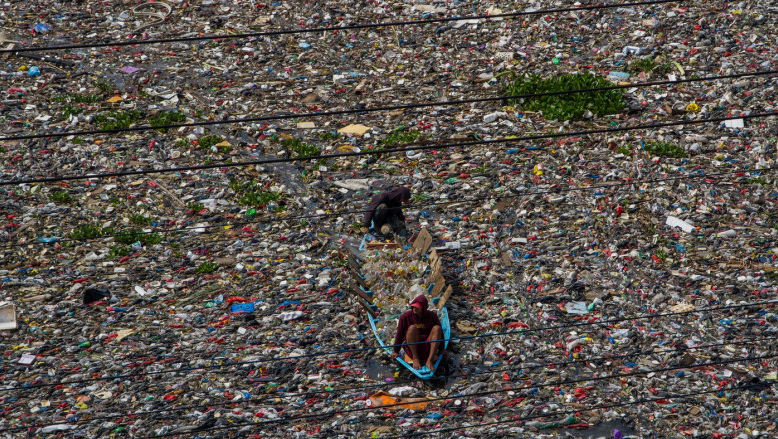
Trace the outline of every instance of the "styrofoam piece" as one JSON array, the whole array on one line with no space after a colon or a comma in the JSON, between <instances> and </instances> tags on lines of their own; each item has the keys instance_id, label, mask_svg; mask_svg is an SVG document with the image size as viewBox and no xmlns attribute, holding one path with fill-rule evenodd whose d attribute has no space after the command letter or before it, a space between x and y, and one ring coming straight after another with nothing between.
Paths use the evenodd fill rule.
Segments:
<instances>
[{"instance_id":1,"label":"styrofoam piece","mask_svg":"<svg viewBox=\"0 0 778 439\"><path fill-rule=\"evenodd\" d=\"M0 330L9 330L17 328L16 316L15 305L7 302L0 302Z\"/></svg>"},{"instance_id":2,"label":"styrofoam piece","mask_svg":"<svg viewBox=\"0 0 778 439\"><path fill-rule=\"evenodd\" d=\"M682 229L685 233L690 233L694 230L694 226L690 224L685 221L673 216L668 216L666 220L666 225L673 227L678 227Z\"/></svg>"}]
</instances>

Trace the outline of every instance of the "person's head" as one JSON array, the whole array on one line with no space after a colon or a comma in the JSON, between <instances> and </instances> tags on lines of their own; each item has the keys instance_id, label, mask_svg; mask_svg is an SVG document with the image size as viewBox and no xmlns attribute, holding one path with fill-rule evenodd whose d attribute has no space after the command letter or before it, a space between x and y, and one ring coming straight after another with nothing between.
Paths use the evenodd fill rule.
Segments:
<instances>
[{"instance_id":1,"label":"person's head","mask_svg":"<svg viewBox=\"0 0 778 439\"><path fill-rule=\"evenodd\" d=\"M422 294L417 297L411 301L410 306L414 313L419 318L423 316L428 307L428 302L426 296Z\"/></svg>"}]
</instances>

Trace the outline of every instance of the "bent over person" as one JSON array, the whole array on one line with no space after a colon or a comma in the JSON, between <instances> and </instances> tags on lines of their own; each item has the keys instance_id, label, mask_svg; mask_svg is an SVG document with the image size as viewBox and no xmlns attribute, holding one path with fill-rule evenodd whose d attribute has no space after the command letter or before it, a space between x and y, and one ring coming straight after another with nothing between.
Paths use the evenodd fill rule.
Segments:
<instances>
[{"instance_id":1,"label":"bent over person","mask_svg":"<svg viewBox=\"0 0 778 439\"><path fill-rule=\"evenodd\" d=\"M443 335L441 324L436 312L428 310L428 302L426 296L420 294L410 304L411 310L405 312L399 317L397 332L395 337L393 359L400 354L400 344L409 343L405 348L406 353L410 358L415 369L420 369L423 363L432 372L434 365L434 358L439 352ZM425 341L430 343L416 343Z\"/></svg>"},{"instance_id":2,"label":"bent over person","mask_svg":"<svg viewBox=\"0 0 778 439\"><path fill-rule=\"evenodd\" d=\"M402 211L402 204L407 204L410 199L410 189L402 186L398 186L382 192L373 197L366 211L363 225L367 228L386 235L393 233L403 238L408 238L408 233L405 224L405 217Z\"/></svg>"}]
</instances>

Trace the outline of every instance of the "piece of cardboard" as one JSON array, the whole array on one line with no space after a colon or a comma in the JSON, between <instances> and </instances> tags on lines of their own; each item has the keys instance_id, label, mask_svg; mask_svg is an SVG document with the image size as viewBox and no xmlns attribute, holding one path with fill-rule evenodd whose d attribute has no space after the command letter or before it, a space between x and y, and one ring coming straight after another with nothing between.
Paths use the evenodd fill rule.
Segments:
<instances>
[{"instance_id":1,"label":"piece of cardboard","mask_svg":"<svg viewBox=\"0 0 778 439\"><path fill-rule=\"evenodd\" d=\"M512 206L516 199L512 198L502 198L495 204L494 209L501 212L505 209L511 206Z\"/></svg>"},{"instance_id":2,"label":"piece of cardboard","mask_svg":"<svg viewBox=\"0 0 778 439\"><path fill-rule=\"evenodd\" d=\"M361 136L371 129L370 128L361 124L351 124L338 130L338 133L343 134L351 134Z\"/></svg>"},{"instance_id":3,"label":"piece of cardboard","mask_svg":"<svg viewBox=\"0 0 778 439\"><path fill-rule=\"evenodd\" d=\"M426 228L422 228L415 240L412 247L417 251L422 254L426 253L430 247L432 243L433 239L429 233Z\"/></svg>"},{"instance_id":4,"label":"piece of cardboard","mask_svg":"<svg viewBox=\"0 0 778 439\"><path fill-rule=\"evenodd\" d=\"M445 292L439 301L437 307L438 309L442 309L451 295L453 291L453 289L451 285L449 285L445 291Z\"/></svg>"},{"instance_id":5,"label":"piece of cardboard","mask_svg":"<svg viewBox=\"0 0 778 439\"><path fill-rule=\"evenodd\" d=\"M429 277L428 278L428 283L434 283L436 284L441 283L445 283L445 279L441 272L436 272L434 273L430 273Z\"/></svg>"},{"instance_id":6,"label":"piece of cardboard","mask_svg":"<svg viewBox=\"0 0 778 439\"><path fill-rule=\"evenodd\" d=\"M436 250L434 249L433 248L429 255L429 260L431 264L433 263L439 259L439 256Z\"/></svg>"},{"instance_id":7,"label":"piece of cardboard","mask_svg":"<svg viewBox=\"0 0 778 439\"><path fill-rule=\"evenodd\" d=\"M432 296L433 298L438 296L443 290L446 285L445 281L441 275L439 282L435 282L435 283L431 291Z\"/></svg>"},{"instance_id":8,"label":"piece of cardboard","mask_svg":"<svg viewBox=\"0 0 778 439\"><path fill-rule=\"evenodd\" d=\"M439 257L435 262L430 265L430 271L433 276L437 276L437 274L441 272L442 261Z\"/></svg>"}]
</instances>

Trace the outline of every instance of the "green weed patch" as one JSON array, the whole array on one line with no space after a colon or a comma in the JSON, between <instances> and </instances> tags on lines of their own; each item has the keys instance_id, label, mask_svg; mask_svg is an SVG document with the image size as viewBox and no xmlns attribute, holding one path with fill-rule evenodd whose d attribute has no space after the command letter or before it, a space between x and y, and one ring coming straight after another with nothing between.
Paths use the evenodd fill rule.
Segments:
<instances>
[{"instance_id":1,"label":"green weed patch","mask_svg":"<svg viewBox=\"0 0 778 439\"><path fill-rule=\"evenodd\" d=\"M565 94L533 97L518 99L509 99L508 103L526 111L542 112L545 118L564 121L583 118L587 111L599 116L621 113L626 103L622 90L608 90L604 91ZM526 75L515 79L504 86L503 91L503 96L510 96L568 91L607 87L613 86L609 81L597 75L589 73L582 74L567 74L545 79L537 75Z\"/></svg>"}]
</instances>

